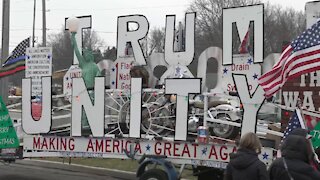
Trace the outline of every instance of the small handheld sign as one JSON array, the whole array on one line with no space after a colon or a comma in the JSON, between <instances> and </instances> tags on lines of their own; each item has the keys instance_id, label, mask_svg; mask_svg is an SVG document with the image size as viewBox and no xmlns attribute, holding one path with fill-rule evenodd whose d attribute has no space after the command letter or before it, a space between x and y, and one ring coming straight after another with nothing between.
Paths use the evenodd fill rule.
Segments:
<instances>
[{"instance_id":1,"label":"small handheld sign","mask_svg":"<svg viewBox=\"0 0 320 180\"><path fill-rule=\"evenodd\" d=\"M320 146L320 122L315 126L314 130L311 131L310 134L312 137L311 141L314 148L315 149L319 148Z\"/></svg>"}]
</instances>

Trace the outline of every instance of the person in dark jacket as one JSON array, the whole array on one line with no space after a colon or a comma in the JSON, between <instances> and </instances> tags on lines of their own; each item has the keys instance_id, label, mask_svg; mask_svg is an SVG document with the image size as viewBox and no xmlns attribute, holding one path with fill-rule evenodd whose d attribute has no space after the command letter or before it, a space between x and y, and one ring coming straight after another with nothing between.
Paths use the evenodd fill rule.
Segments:
<instances>
[{"instance_id":1,"label":"person in dark jacket","mask_svg":"<svg viewBox=\"0 0 320 180\"><path fill-rule=\"evenodd\" d=\"M258 159L258 154L262 153L261 152L261 144L259 138L253 133L246 133L240 140L239 147L238 151L234 154L230 154L230 161L227 166L227 168L225 174L225 180L267 180L269 179L266 167L266 165Z\"/></svg>"},{"instance_id":2,"label":"person in dark jacket","mask_svg":"<svg viewBox=\"0 0 320 180\"><path fill-rule=\"evenodd\" d=\"M270 180L320 180L320 173L313 168L309 163L310 159L310 155L308 152L308 144L306 138L302 136L298 135L289 135L284 142L281 148L282 157L273 161L269 169Z\"/></svg>"},{"instance_id":3,"label":"person in dark jacket","mask_svg":"<svg viewBox=\"0 0 320 180\"><path fill-rule=\"evenodd\" d=\"M310 140L308 139L311 138L308 134L308 131L305 129L300 128L296 128L289 134L292 135L297 135L306 138L306 140L308 147L309 164L313 166L314 169L318 171L320 170L320 166L318 158L318 156L313 148Z\"/></svg>"}]
</instances>

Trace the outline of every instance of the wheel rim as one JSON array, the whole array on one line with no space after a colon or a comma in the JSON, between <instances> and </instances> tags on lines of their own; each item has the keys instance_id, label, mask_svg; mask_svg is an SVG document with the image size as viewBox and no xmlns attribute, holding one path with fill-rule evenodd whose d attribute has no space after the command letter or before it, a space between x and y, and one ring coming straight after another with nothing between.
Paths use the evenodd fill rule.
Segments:
<instances>
[{"instance_id":1,"label":"wheel rim","mask_svg":"<svg viewBox=\"0 0 320 180\"><path fill-rule=\"evenodd\" d=\"M142 128L141 126L142 131L148 134L160 134L166 129L162 128L165 127L168 125L169 119L170 114L168 110L162 107L160 107L156 105L152 105L152 106L145 108L142 113Z\"/></svg>"},{"instance_id":2,"label":"wheel rim","mask_svg":"<svg viewBox=\"0 0 320 180\"><path fill-rule=\"evenodd\" d=\"M230 136L230 135L232 132L234 127L230 125L218 123L213 123L213 127L212 130L215 135L221 137L226 137ZM218 114L217 117L218 119L227 121L231 121L231 119L229 115L227 114Z\"/></svg>"},{"instance_id":3,"label":"wheel rim","mask_svg":"<svg viewBox=\"0 0 320 180\"><path fill-rule=\"evenodd\" d=\"M105 101L107 102L105 105L105 110L109 116L105 116L105 128L109 128L107 134L122 134L127 133L128 129L124 123L127 121L129 112L128 110L129 104L129 94L120 92L122 93L108 92Z\"/></svg>"},{"instance_id":4,"label":"wheel rim","mask_svg":"<svg viewBox=\"0 0 320 180\"><path fill-rule=\"evenodd\" d=\"M164 132L166 128L169 128L170 124L170 111L164 107L154 104L150 104L150 102L154 102L149 99L147 102L143 101L143 105L146 107L142 109L142 115L141 128L142 132L143 132L150 135L160 135ZM120 123L125 123L126 128L129 129L130 125L129 118L130 120L130 101L125 101L120 108L119 113L118 119Z\"/></svg>"},{"instance_id":5,"label":"wheel rim","mask_svg":"<svg viewBox=\"0 0 320 180\"><path fill-rule=\"evenodd\" d=\"M120 109L119 118L120 123L121 122L128 122L130 117L130 113L129 115L130 109L129 111L130 106L129 108L130 104L128 100L127 103L126 101Z\"/></svg>"}]
</instances>

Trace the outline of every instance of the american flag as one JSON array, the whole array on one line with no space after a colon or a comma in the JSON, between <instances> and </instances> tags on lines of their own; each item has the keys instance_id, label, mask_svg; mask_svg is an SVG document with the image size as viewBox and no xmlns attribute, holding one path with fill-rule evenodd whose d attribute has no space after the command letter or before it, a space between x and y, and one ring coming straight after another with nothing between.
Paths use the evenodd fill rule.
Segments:
<instances>
[{"instance_id":1,"label":"american flag","mask_svg":"<svg viewBox=\"0 0 320 180\"><path fill-rule=\"evenodd\" d=\"M249 39L249 28L248 31L246 33L244 38L241 43L239 47L239 53L242 54L248 53Z\"/></svg>"},{"instance_id":2,"label":"american flag","mask_svg":"<svg viewBox=\"0 0 320 180\"><path fill-rule=\"evenodd\" d=\"M306 128L302 117L301 115L301 111L298 109L296 109L293 113L288 122L288 125L285 130L284 133L282 140L283 141L285 140L287 136L289 136L291 132L295 129L300 128L304 129Z\"/></svg>"},{"instance_id":3,"label":"american flag","mask_svg":"<svg viewBox=\"0 0 320 180\"><path fill-rule=\"evenodd\" d=\"M287 80L292 79L306 73L312 72L320 69L320 20L310 28L305 31L299 36L294 40L291 43L283 52L280 57L279 61L273 66L272 70L263 75L259 79L259 83L265 91L265 95L267 98L270 97L279 90L284 84Z\"/></svg>"},{"instance_id":4,"label":"american flag","mask_svg":"<svg viewBox=\"0 0 320 180\"><path fill-rule=\"evenodd\" d=\"M30 37L28 37L18 44L15 48L2 66L5 67L16 63L20 61L24 61L25 60L25 56L26 48L29 47L30 47Z\"/></svg>"}]
</instances>

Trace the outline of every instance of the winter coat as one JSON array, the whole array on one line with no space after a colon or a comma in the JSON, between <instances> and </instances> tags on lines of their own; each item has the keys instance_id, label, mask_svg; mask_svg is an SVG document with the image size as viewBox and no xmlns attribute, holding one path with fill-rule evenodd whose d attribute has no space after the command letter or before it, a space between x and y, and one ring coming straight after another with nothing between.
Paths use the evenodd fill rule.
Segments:
<instances>
[{"instance_id":1,"label":"winter coat","mask_svg":"<svg viewBox=\"0 0 320 180\"><path fill-rule=\"evenodd\" d=\"M310 164L312 165L315 170L319 171L320 169L320 165L317 161L315 157L315 153L312 149L312 145L310 141L308 139L307 141L308 147L309 163ZM292 131L290 135L296 135L304 137L307 137L308 133L308 131L306 129L298 128Z\"/></svg>"},{"instance_id":2,"label":"winter coat","mask_svg":"<svg viewBox=\"0 0 320 180\"><path fill-rule=\"evenodd\" d=\"M283 145L281 149L282 153L282 157L274 161L271 165L269 169L270 180L290 180L289 173L294 180L320 180L320 175L319 171L317 171L309 164L310 156L308 152L308 147L307 140L303 137L295 135L289 135ZM283 159L284 158L287 165L288 171L286 170Z\"/></svg>"},{"instance_id":3,"label":"winter coat","mask_svg":"<svg viewBox=\"0 0 320 180\"><path fill-rule=\"evenodd\" d=\"M225 180L267 180L269 179L265 164L258 159L258 157L257 153L251 150L245 149L239 149L236 154L231 154L230 157L230 162L228 163L227 168L225 174Z\"/></svg>"}]
</instances>

